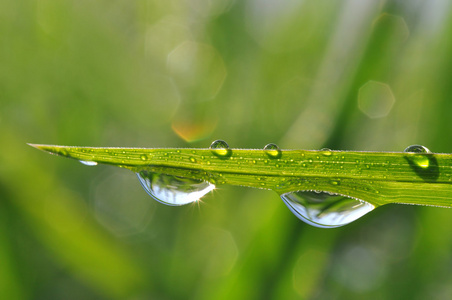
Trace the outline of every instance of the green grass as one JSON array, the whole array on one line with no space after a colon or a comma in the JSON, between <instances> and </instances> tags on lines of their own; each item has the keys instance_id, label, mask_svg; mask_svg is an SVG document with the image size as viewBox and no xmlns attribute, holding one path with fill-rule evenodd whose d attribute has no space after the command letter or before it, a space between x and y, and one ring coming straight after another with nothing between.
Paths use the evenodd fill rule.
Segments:
<instances>
[{"instance_id":1,"label":"green grass","mask_svg":"<svg viewBox=\"0 0 452 300\"><path fill-rule=\"evenodd\" d=\"M280 194L302 190L315 190L344 195L363 200L377 206L393 203L398 203L452 207L452 154L443 154L404 152L365 152L318 150L281 150L277 149L265 150L218 148L208 149L183 148L167 149L72 147L30 144L34 147L51 153L85 162L93 162L118 166L129 169L135 172L146 171L211 182L216 185L235 185L272 190Z\"/></svg>"}]
</instances>

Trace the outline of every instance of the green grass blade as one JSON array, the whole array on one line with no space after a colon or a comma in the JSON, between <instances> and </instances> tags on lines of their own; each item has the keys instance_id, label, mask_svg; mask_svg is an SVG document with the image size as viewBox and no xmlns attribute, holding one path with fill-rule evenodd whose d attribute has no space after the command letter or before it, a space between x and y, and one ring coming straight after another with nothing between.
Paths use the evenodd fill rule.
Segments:
<instances>
[{"instance_id":1,"label":"green grass blade","mask_svg":"<svg viewBox=\"0 0 452 300\"><path fill-rule=\"evenodd\" d=\"M377 206L390 203L398 203L452 207L452 154L389 152L365 152L318 150L267 150L245 149L198 149L176 148L170 149L73 147L29 144L34 147L54 154L84 161L120 166L136 172L144 170L189 178L205 180L217 185L226 184L273 190L280 194L300 190L316 190L345 195L364 200Z\"/></svg>"}]
</instances>

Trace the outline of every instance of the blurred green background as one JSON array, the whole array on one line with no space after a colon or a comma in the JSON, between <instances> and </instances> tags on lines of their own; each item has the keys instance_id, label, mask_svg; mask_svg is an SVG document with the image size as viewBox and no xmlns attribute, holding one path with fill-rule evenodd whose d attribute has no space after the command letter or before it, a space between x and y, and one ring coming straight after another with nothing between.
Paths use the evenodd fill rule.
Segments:
<instances>
[{"instance_id":1,"label":"blurred green background","mask_svg":"<svg viewBox=\"0 0 452 300\"><path fill-rule=\"evenodd\" d=\"M235 148L260 148L272 141L284 148L401 151L411 144L423 144L435 152L452 152L451 130L452 8L449 1L304 0L300 1L252 0L109 0L2 0L0 10L0 299L449 299L452 292L452 209L390 205L380 208L352 224L336 229L317 229L297 220L274 192L222 186L195 205L167 208L148 197L132 172L108 166L87 167L70 160L53 157L26 146L26 142L86 146L171 147L208 147L213 139L223 139Z\"/></svg>"}]
</instances>

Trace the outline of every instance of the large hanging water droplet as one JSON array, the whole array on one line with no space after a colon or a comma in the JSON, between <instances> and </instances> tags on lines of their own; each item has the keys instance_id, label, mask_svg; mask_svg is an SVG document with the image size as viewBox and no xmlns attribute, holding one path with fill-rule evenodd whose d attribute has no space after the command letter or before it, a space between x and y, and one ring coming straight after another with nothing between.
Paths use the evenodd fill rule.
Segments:
<instances>
[{"instance_id":1,"label":"large hanging water droplet","mask_svg":"<svg viewBox=\"0 0 452 300\"><path fill-rule=\"evenodd\" d=\"M178 206L188 204L197 201L206 194L214 189L215 185L205 181L164 174L145 171L139 171L137 175L141 184L148 194L156 200L164 204L172 206Z\"/></svg>"},{"instance_id":2,"label":"large hanging water droplet","mask_svg":"<svg viewBox=\"0 0 452 300\"><path fill-rule=\"evenodd\" d=\"M280 195L282 199L292 212L300 219L308 224L322 228L332 228L342 226L354 221L376 208L373 205L364 201L346 196L320 191L297 191Z\"/></svg>"},{"instance_id":3,"label":"large hanging water droplet","mask_svg":"<svg viewBox=\"0 0 452 300\"><path fill-rule=\"evenodd\" d=\"M280 149L277 145L273 143L268 143L264 148L265 153L270 157L273 158L280 158L281 154L281 150Z\"/></svg>"},{"instance_id":4,"label":"large hanging water droplet","mask_svg":"<svg viewBox=\"0 0 452 300\"><path fill-rule=\"evenodd\" d=\"M213 152L215 154L218 156L223 157L229 157L231 154L231 150L229 149L229 145L223 140L215 140L210 146L210 148Z\"/></svg>"},{"instance_id":5,"label":"large hanging water droplet","mask_svg":"<svg viewBox=\"0 0 452 300\"><path fill-rule=\"evenodd\" d=\"M80 160L79 162L85 165L90 166L96 166L98 163L94 161L86 161Z\"/></svg>"}]
</instances>

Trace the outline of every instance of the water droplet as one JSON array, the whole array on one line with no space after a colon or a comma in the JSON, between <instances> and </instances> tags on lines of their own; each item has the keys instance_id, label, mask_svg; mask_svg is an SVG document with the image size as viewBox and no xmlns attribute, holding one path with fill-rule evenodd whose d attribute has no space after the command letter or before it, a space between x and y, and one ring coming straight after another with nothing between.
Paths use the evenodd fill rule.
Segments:
<instances>
[{"instance_id":1,"label":"water droplet","mask_svg":"<svg viewBox=\"0 0 452 300\"><path fill-rule=\"evenodd\" d=\"M229 147L229 145L223 140L216 140L210 145L210 149L228 149Z\"/></svg>"},{"instance_id":2,"label":"water droplet","mask_svg":"<svg viewBox=\"0 0 452 300\"><path fill-rule=\"evenodd\" d=\"M196 163L196 159L194 157L190 157L189 159L192 163Z\"/></svg>"},{"instance_id":3,"label":"water droplet","mask_svg":"<svg viewBox=\"0 0 452 300\"><path fill-rule=\"evenodd\" d=\"M223 140L215 140L210 146L210 148L213 152L215 154L218 156L223 157L229 157L231 154L231 150L229 149L229 145Z\"/></svg>"},{"instance_id":4,"label":"water droplet","mask_svg":"<svg viewBox=\"0 0 452 300\"><path fill-rule=\"evenodd\" d=\"M264 148L265 153L270 157L273 158L280 158L281 156L281 151L279 147L277 145L273 143L268 143Z\"/></svg>"},{"instance_id":5,"label":"water droplet","mask_svg":"<svg viewBox=\"0 0 452 300\"><path fill-rule=\"evenodd\" d=\"M146 161L148 159L147 156L148 155L142 154L140 157L141 160Z\"/></svg>"},{"instance_id":6,"label":"water droplet","mask_svg":"<svg viewBox=\"0 0 452 300\"><path fill-rule=\"evenodd\" d=\"M215 185L205 181L181 177L159 173L144 171L139 171L137 175L141 184L147 193L156 200L164 204L172 206L176 206L188 204L197 201L206 194L214 189Z\"/></svg>"},{"instance_id":7,"label":"water droplet","mask_svg":"<svg viewBox=\"0 0 452 300\"><path fill-rule=\"evenodd\" d=\"M418 167L425 169L429 168L430 164L430 161L428 156L422 155L415 155L411 157L410 156L410 161ZM423 154L427 154L432 152L429 149L424 146L420 145L411 145L404 150L404 152L410 153Z\"/></svg>"},{"instance_id":8,"label":"water droplet","mask_svg":"<svg viewBox=\"0 0 452 300\"><path fill-rule=\"evenodd\" d=\"M345 225L356 220L376 208L369 203L358 199L332 193L320 191L297 191L280 195L282 199L291 211L300 219L308 224L322 228L332 228Z\"/></svg>"},{"instance_id":9,"label":"water droplet","mask_svg":"<svg viewBox=\"0 0 452 300\"><path fill-rule=\"evenodd\" d=\"M319 151L323 151L320 153L325 156L331 156L332 154L332 153L331 149L325 148L323 148Z\"/></svg>"},{"instance_id":10,"label":"water droplet","mask_svg":"<svg viewBox=\"0 0 452 300\"><path fill-rule=\"evenodd\" d=\"M404 150L404 152L415 153L431 153L431 152L427 147L420 145L412 145L408 147Z\"/></svg>"},{"instance_id":11,"label":"water droplet","mask_svg":"<svg viewBox=\"0 0 452 300\"><path fill-rule=\"evenodd\" d=\"M424 146L420 145L413 145L406 148L404 152L408 153L405 157L410 165L418 175L427 181L436 181L439 176L439 170L438 163L432 152Z\"/></svg>"},{"instance_id":12,"label":"water droplet","mask_svg":"<svg viewBox=\"0 0 452 300\"><path fill-rule=\"evenodd\" d=\"M80 160L80 164L81 163L88 166L96 166L98 163L94 161L86 161Z\"/></svg>"}]
</instances>

